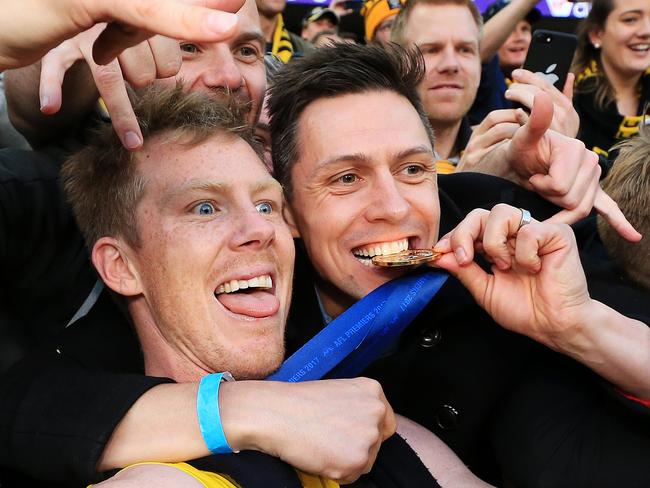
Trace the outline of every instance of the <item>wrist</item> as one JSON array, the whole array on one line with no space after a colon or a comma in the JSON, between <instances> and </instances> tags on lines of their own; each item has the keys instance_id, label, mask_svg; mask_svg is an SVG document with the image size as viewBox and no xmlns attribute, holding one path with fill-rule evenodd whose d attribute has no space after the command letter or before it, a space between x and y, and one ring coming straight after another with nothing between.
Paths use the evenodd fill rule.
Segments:
<instances>
[{"instance_id":1,"label":"wrist","mask_svg":"<svg viewBox=\"0 0 650 488\"><path fill-rule=\"evenodd\" d=\"M197 394L197 414L200 430L204 441L209 450L214 454L221 454L232 453L233 451L227 440L222 424L219 396L222 381L234 381L229 372L209 374L203 377L200 382Z\"/></svg>"},{"instance_id":2,"label":"wrist","mask_svg":"<svg viewBox=\"0 0 650 488\"><path fill-rule=\"evenodd\" d=\"M272 455L274 451L269 441L274 437L270 432L268 418L272 412L272 396L267 397L268 386L276 382L249 380L221 384L220 401L222 423L226 438L233 450L258 450Z\"/></svg>"},{"instance_id":3,"label":"wrist","mask_svg":"<svg viewBox=\"0 0 650 488\"><path fill-rule=\"evenodd\" d=\"M597 338L596 334L603 310L601 308L602 304L589 298L587 302L579 306L579 309L570 314L564 313L562 317L553 318L562 326L552 328L550 332L543 334L535 339L557 352L564 354L578 360L589 355L590 351L594 350L597 343Z\"/></svg>"}]
</instances>

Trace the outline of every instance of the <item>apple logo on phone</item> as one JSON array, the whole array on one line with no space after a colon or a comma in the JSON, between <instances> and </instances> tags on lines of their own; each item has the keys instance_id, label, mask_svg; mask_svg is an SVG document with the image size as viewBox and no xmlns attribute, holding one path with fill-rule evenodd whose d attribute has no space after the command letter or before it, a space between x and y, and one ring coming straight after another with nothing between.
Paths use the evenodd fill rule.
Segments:
<instances>
[{"instance_id":1,"label":"apple logo on phone","mask_svg":"<svg viewBox=\"0 0 650 488\"><path fill-rule=\"evenodd\" d=\"M545 72L540 72L542 71L535 72L535 75L547 80L554 86L555 82L559 80L559 77L553 72L556 68L557 67L557 63L553 63L555 64L552 64L546 68Z\"/></svg>"}]
</instances>

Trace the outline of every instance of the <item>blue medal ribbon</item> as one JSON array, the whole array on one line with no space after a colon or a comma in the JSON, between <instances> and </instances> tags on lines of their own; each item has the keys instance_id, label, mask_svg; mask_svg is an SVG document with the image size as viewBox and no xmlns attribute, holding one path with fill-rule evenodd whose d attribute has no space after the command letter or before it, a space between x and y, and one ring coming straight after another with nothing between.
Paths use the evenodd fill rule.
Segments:
<instances>
[{"instance_id":1,"label":"blue medal ribbon","mask_svg":"<svg viewBox=\"0 0 650 488\"><path fill-rule=\"evenodd\" d=\"M448 278L447 273L423 267L413 273L384 284L359 301L334 320L284 362L278 371L269 376L269 380L293 382L316 380L326 377L333 378L345 378L357 376L373 362L388 352L396 343L404 330L437 293Z\"/></svg>"}]
</instances>

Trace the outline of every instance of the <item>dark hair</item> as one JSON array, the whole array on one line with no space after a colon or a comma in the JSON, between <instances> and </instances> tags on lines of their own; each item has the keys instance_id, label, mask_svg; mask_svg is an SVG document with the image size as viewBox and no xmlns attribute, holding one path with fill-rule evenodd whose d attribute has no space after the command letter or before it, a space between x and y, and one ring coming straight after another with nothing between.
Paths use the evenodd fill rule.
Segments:
<instances>
[{"instance_id":1,"label":"dark hair","mask_svg":"<svg viewBox=\"0 0 650 488\"><path fill-rule=\"evenodd\" d=\"M130 244L137 247L140 243L136 222L136 208L145 192L147 181L138 170L138 152L126 151L110 124L102 124L90 138L88 145L68 159L62 168L61 175L67 197L71 204L79 226L90 249L102 236L120 236ZM204 93L184 92L181 84L172 89L162 89L154 87L139 92L139 96L134 102L133 107L141 128L146 147L157 136L166 135L166 141L191 147L198 145L220 132L240 137L252 146L263 162L263 154L259 144L254 141L251 128L245 123L248 106L239 104L232 98L221 100Z\"/></svg>"},{"instance_id":2,"label":"dark hair","mask_svg":"<svg viewBox=\"0 0 650 488\"><path fill-rule=\"evenodd\" d=\"M595 75L594 82L589 84L588 92L593 90L597 107L603 108L608 103L615 99L615 94L613 88L602 69L601 52L593 46L589 38L589 33L596 29L604 29L605 24L608 17L614 8L614 0L593 0L591 9L588 15L580 24L578 28L578 42L571 70L576 75L578 84L581 81L583 73L587 70L593 71L592 63L596 62L596 68L598 71ZM580 91L580 84L575 88Z\"/></svg>"},{"instance_id":3,"label":"dark hair","mask_svg":"<svg viewBox=\"0 0 650 488\"><path fill-rule=\"evenodd\" d=\"M292 198L291 171L299 156L297 133L299 118L307 106L318 99L376 91L391 91L403 96L410 102L419 115L433 146L433 136L428 119L417 93L417 87L424 75L424 61L418 52L395 46L383 47L370 45L338 44L333 46L312 51L303 58L292 61L281 70L270 90L269 107L272 141L272 156L275 176L283 186L287 198ZM359 114L361 124L364 114Z\"/></svg>"}]
</instances>

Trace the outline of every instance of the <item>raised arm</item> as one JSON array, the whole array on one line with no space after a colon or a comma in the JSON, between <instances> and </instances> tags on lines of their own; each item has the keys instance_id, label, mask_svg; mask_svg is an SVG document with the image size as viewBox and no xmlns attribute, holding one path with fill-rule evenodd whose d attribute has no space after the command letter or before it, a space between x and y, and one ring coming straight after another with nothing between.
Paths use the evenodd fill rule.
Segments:
<instances>
[{"instance_id":1,"label":"raised arm","mask_svg":"<svg viewBox=\"0 0 650 488\"><path fill-rule=\"evenodd\" d=\"M480 51L481 61L484 63L490 60L496 53L512 32L519 21L523 20L531 9L538 3L538 0L512 0L511 2L486 22L483 29L483 36L481 42Z\"/></svg>"},{"instance_id":2,"label":"raised arm","mask_svg":"<svg viewBox=\"0 0 650 488\"><path fill-rule=\"evenodd\" d=\"M10 119L15 128L23 135L34 148L44 146L69 134L74 127L82 123L93 110L98 98L98 92L93 81L92 76L87 64L81 60L76 60L66 73L65 80L61 86L62 95L65 102L57 112L47 114L43 112L39 92L41 69L41 62L25 67L5 72L5 88Z\"/></svg>"},{"instance_id":3,"label":"raised arm","mask_svg":"<svg viewBox=\"0 0 650 488\"><path fill-rule=\"evenodd\" d=\"M206 42L216 42L231 36L237 21L234 14L242 5L241 0L209 0L198 3L190 0L66 0L55 2L44 0L8 0L2 3L2 14L0 18L0 70L20 67L35 63L50 50L62 42L102 22L108 22L107 26L93 47L94 60L100 64L106 64L127 48L136 45L157 33L171 37Z\"/></svg>"},{"instance_id":4,"label":"raised arm","mask_svg":"<svg viewBox=\"0 0 650 488\"><path fill-rule=\"evenodd\" d=\"M583 218L595 209L626 239L633 242L640 240L641 236L627 220L616 204L599 186L600 169L597 155L585 148L582 142L549 129L553 121L554 105L550 96L542 91L534 95L531 114L525 124L511 132L511 139L495 143L489 151L480 158L471 159L466 157L459 166L459 171L476 171L504 177L524 187L535 191L548 200L565 209L552 218L555 222L573 223ZM514 115L504 118L511 128L518 118Z\"/></svg>"},{"instance_id":5,"label":"raised arm","mask_svg":"<svg viewBox=\"0 0 650 488\"><path fill-rule=\"evenodd\" d=\"M198 6L191 0L131 0L112 1L66 0L54 3L43 0L12 1L3 2L0 20L0 70L36 64L9 76L7 92L13 123L35 147L56 139L81 122L93 107L98 95L91 73L111 112L116 129L126 148L137 149L142 145L142 138L128 101L124 80L139 86L158 77L174 76L180 67L180 58L176 44L175 62L168 62L170 39L163 41L159 33L172 38L206 42L220 41L231 36L236 26L237 18L234 14L242 5L242 0L208 0ZM137 56L144 50L151 52L152 56ZM44 115L58 112L62 112L53 118ZM122 65L115 60L121 55Z\"/></svg>"},{"instance_id":6,"label":"raised arm","mask_svg":"<svg viewBox=\"0 0 650 488\"><path fill-rule=\"evenodd\" d=\"M567 225L533 222L527 225L521 210L505 205L497 205L491 212L476 209L456 228L436 245L436 250L446 253L436 264L458 276L480 305L503 327L527 336L584 364L622 390L638 398L650 399L650 378L647 373L650 366L650 328L644 323L627 317L600 302L590 298L573 233ZM484 271L474 261L475 250L479 248L494 265L491 274Z\"/></svg>"}]
</instances>

